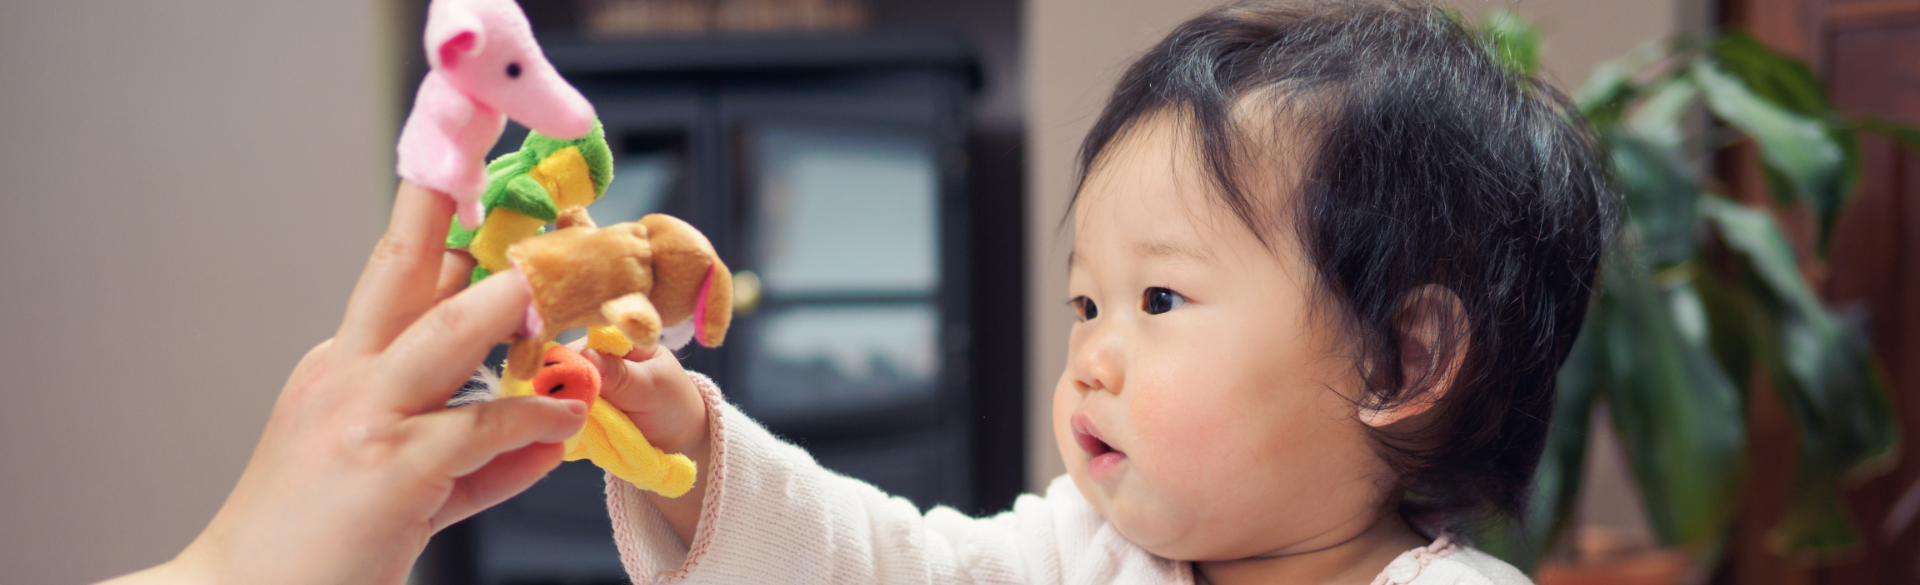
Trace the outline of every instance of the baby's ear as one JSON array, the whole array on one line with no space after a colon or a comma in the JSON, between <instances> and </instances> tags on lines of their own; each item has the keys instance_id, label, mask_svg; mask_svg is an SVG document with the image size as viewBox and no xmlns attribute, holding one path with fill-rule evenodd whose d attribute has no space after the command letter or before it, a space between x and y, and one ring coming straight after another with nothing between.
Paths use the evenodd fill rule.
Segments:
<instances>
[{"instance_id":1,"label":"baby's ear","mask_svg":"<svg viewBox=\"0 0 1920 585\"><path fill-rule=\"evenodd\" d=\"M1399 399L1377 408L1362 408L1357 415L1368 426L1383 427L1412 418L1427 411L1445 397L1453 384L1470 343L1470 324L1461 301L1451 290L1437 284L1428 284L1416 288L1405 294L1395 321L1403 389Z\"/></svg>"}]
</instances>

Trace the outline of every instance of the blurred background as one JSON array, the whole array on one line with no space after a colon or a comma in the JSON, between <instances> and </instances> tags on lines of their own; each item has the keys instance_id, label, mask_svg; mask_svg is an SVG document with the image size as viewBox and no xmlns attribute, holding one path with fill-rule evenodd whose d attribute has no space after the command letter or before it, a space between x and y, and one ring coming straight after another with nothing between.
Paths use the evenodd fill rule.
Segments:
<instances>
[{"instance_id":1,"label":"blurred background","mask_svg":"<svg viewBox=\"0 0 1920 585\"><path fill-rule=\"evenodd\" d=\"M617 181L593 213L604 224L662 210L689 219L712 237L728 263L761 284L726 348L690 352L691 367L713 374L743 408L832 467L915 500L990 514L1063 472L1046 419L1051 389L1065 361L1065 214L1074 151L1122 67L1179 21L1215 2L1179 0L522 0L551 61L597 105L615 153ZM393 143L425 65L419 42L425 0L99 2L83 0L13 0L0 5L0 270L0 367L11 373L0 431L0 583L81 583L163 562L199 532L239 475L287 371L336 326L355 276L383 226L393 187ZM1563 518L1529 556L1546 582L1920 583L1919 467L1912 430L1867 473L1850 473L1828 499L1853 528L1848 545L1810 555L1779 537L1804 441L1793 410L1765 380L1737 375L1739 443L1725 509L1705 541L1674 538L1658 491L1634 463L1639 439L1617 437L1604 398L1567 428L1580 428ZM1599 66L1653 40L1744 32L1772 51L1807 64L1838 113L1901 123L1920 122L1920 0L1452 0L1468 17L1507 8L1540 28L1541 72L1570 94ZM1857 194L1825 224L1767 198L1773 161L1697 112L1682 112L1674 125L1710 137L1687 144L1703 186L1777 215L1808 287L1867 332L1886 381L1881 414L1914 429L1920 420L1920 338L1918 206L1920 161L1894 137L1860 141ZM601 503L599 471L571 463L523 496L438 536L414 576L418 583L624 583Z\"/></svg>"}]
</instances>

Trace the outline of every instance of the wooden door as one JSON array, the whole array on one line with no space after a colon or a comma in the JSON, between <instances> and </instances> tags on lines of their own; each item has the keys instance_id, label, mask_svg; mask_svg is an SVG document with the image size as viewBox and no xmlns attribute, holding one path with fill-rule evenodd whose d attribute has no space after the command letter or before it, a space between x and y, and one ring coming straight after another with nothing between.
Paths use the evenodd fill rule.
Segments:
<instances>
[{"instance_id":1,"label":"wooden door","mask_svg":"<svg viewBox=\"0 0 1920 585\"><path fill-rule=\"evenodd\" d=\"M1766 530L1779 520L1794 462L1779 455L1796 453L1793 423L1769 388L1752 389L1750 483L1730 557L1714 581L1746 584L1853 583L1920 584L1920 522L1902 524L1891 515L1902 496L1920 485L1920 156L1871 135L1862 142L1864 166L1857 198L1837 222L1827 265L1807 261L1809 279L1838 307L1865 312L1877 355L1887 369L1894 406L1904 431L1900 455L1886 472L1845 488L1846 502L1864 542L1853 554L1817 563L1783 558L1769 545ZM1871 115L1908 123L1920 123L1920 0L1726 0L1721 3L1722 25L1751 34L1775 49L1809 61L1820 74L1836 107L1849 116ZM1752 150L1737 151L1721 163L1722 175L1746 201L1764 201L1764 187ZM1783 216L1807 259L1809 224L1804 216Z\"/></svg>"}]
</instances>

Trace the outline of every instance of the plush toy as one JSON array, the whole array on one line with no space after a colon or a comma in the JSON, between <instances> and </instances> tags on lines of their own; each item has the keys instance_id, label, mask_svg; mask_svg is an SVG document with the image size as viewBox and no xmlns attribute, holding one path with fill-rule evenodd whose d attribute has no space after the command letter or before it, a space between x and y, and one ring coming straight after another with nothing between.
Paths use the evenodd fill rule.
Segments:
<instances>
[{"instance_id":1,"label":"plush toy","mask_svg":"<svg viewBox=\"0 0 1920 585\"><path fill-rule=\"evenodd\" d=\"M603 194L612 176L611 156L591 105L558 75L533 39L530 25L514 0L433 0L429 7L424 41L431 70L423 81L399 139L397 172L404 180L449 196L456 206L456 227L449 232L450 247L466 247L477 261L474 280L510 266L518 267L533 295L525 331L514 339L504 380L485 396L460 395L454 404L500 395L544 394L585 400L591 405L589 421L567 444L567 460L586 458L637 486L675 497L691 488L696 469L686 456L664 454L648 442L624 413L597 398L599 375L584 358L550 342L562 330L589 325L589 348L622 357L637 347L650 354L665 329L679 334L668 345L677 347L693 336L709 347L720 343L731 316L731 277L703 235L683 222L660 214L600 230L584 209ZM483 158L500 136L508 116L533 130L520 151L483 166ZM551 234L538 235L549 221L558 228Z\"/></svg>"},{"instance_id":2,"label":"plush toy","mask_svg":"<svg viewBox=\"0 0 1920 585\"><path fill-rule=\"evenodd\" d=\"M560 399L580 400L591 407L597 400L601 386L601 379L597 369L581 355L559 344L550 344L545 353L541 369L529 382L528 387L532 393Z\"/></svg>"},{"instance_id":3,"label":"plush toy","mask_svg":"<svg viewBox=\"0 0 1920 585\"><path fill-rule=\"evenodd\" d=\"M519 150L496 159L487 166L488 182L481 198L486 218L478 228L469 229L456 223L449 230L447 247L467 249L477 262L471 278L475 282L491 273L508 268L506 252L513 244L542 232L546 224L565 221L569 223L604 194L613 177L612 157L600 122L596 118L587 136L571 140L554 139L536 131L530 132Z\"/></svg>"},{"instance_id":4,"label":"plush toy","mask_svg":"<svg viewBox=\"0 0 1920 585\"><path fill-rule=\"evenodd\" d=\"M537 394L566 399L582 400L589 405L589 417L581 431L565 442L563 459L569 461L589 459L602 468L638 486L672 497L683 495L691 488L697 474L693 462L682 454L666 454L652 446L633 424L626 414L604 401L598 400L601 381L598 371L583 356L564 346L549 343L544 351L541 370L530 380L516 381L509 378L499 392L507 396Z\"/></svg>"},{"instance_id":5,"label":"plush toy","mask_svg":"<svg viewBox=\"0 0 1920 585\"><path fill-rule=\"evenodd\" d=\"M529 379L537 369L541 348L561 331L579 327L608 326L624 336L624 342L589 338L589 347L620 357L635 349L650 355L666 333L665 345L674 350L695 339L708 348L721 344L731 320L732 276L703 234L680 219L655 213L638 220L597 229L582 213L580 224L524 240L508 251L509 261L527 281L534 297L525 329L509 350L508 378Z\"/></svg>"},{"instance_id":6,"label":"plush toy","mask_svg":"<svg viewBox=\"0 0 1920 585\"><path fill-rule=\"evenodd\" d=\"M566 445L566 460L587 459L639 488L676 498L689 490L697 474L693 461L681 454L667 454L650 444L625 413L597 398L600 377L587 360L551 340L562 331L590 326L588 348L621 358L636 348L649 355L660 345L677 350L693 339L710 348L721 344L731 320L732 276L702 233L683 221L660 213L598 229L582 209L561 214L562 227L521 241L507 251L509 264L519 270L533 296L524 328L512 341L504 374L497 387L481 393L509 396L538 394L589 401L589 420ZM462 397L455 402L465 403L486 398Z\"/></svg>"},{"instance_id":7,"label":"plush toy","mask_svg":"<svg viewBox=\"0 0 1920 585\"><path fill-rule=\"evenodd\" d=\"M421 84L398 143L398 174L413 184L445 194L454 200L459 223L470 230L483 220L480 196L488 180L481 161L498 139L508 116L541 134L566 139L587 135L593 126L594 108L554 70L536 43L526 17L514 0L434 0L429 6L425 34L426 55L431 69Z\"/></svg>"}]
</instances>

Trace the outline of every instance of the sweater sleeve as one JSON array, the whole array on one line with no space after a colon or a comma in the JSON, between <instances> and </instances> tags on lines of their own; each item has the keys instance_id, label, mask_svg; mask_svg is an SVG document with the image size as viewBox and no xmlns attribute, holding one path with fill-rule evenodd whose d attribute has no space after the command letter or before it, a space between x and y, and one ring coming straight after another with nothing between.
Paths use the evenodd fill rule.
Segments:
<instances>
[{"instance_id":1,"label":"sweater sleeve","mask_svg":"<svg viewBox=\"0 0 1920 585\"><path fill-rule=\"evenodd\" d=\"M699 526L690 546L683 544L641 491L617 477L607 476L607 498L617 544L630 577L637 583L1002 583L1181 582L1192 580L1185 564L1159 559L1131 545L1094 511L1065 477L1055 481L1045 498L1025 494L1009 512L986 518L971 518L944 506L923 514L908 500L889 496L869 484L822 469L804 450L776 438L723 399L711 380L694 373L693 380L707 402L711 436L709 477Z\"/></svg>"}]
</instances>

